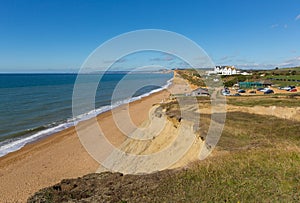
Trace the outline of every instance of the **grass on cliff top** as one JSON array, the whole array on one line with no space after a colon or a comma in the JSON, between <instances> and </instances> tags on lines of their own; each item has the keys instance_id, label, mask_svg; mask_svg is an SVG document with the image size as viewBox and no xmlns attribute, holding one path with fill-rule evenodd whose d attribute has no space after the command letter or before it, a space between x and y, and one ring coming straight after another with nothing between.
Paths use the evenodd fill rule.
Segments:
<instances>
[{"instance_id":1,"label":"grass on cliff top","mask_svg":"<svg viewBox=\"0 0 300 203\"><path fill-rule=\"evenodd\" d=\"M237 153L228 154L221 157L213 157L195 165L191 169L179 171L176 176L163 181L158 190L156 195L161 197L161 202L300 202L300 175L299 171L300 163L300 157L299 153L291 151L267 150L256 150L251 152L244 151Z\"/></svg>"},{"instance_id":2,"label":"grass on cliff top","mask_svg":"<svg viewBox=\"0 0 300 203\"><path fill-rule=\"evenodd\" d=\"M290 95L267 95L251 96L231 97L227 97L226 100L227 104L231 105L242 106L250 107L257 106L264 106L266 107L271 106L290 107L300 107L300 94L292 94Z\"/></svg>"},{"instance_id":3,"label":"grass on cliff top","mask_svg":"<svg viewBox=\"0 0 300 203\"><path fill-rule=\"evenodd\" d=\"M191 168L177 172L175 178L173 177L165 181L160 187L158 196L162 197L162 202L300 202L300 135L299 131L300 127L300 122L266 116L237 112L232 112L227 114L226 124L216 150L211 157L203 161L191 164Z\"/></svg>"}]
</instances>

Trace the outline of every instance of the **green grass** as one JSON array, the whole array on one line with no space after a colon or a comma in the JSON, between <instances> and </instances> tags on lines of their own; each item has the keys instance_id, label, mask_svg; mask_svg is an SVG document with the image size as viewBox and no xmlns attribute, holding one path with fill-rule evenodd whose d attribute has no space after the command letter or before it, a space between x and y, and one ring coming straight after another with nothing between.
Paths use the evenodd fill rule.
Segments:
<instances>
[{"instance_id":1,"label":"green grass","mask_svg":"<svg viewBox=\"0 0 300 203\"><path fill-rule=\"evenodd\" d=\"M291 145L300 147L300 136L299 132L300 126L300 122L284 119L278 118L274 116L252 114L240 112L228 112L226 116L226 121L222 136L218 144L219 147L225 150L230 151L241 150L245 149L262 148L264 149L269 148L277 148L279 144L288 141Z\"/></svg>"},{"instance_id":2,"label":"green grass","mask_svg":"<svg viewBox=\"0 0 300 203\"><path fill-rule=\"evenodd\" d=\"M291 95L283 95L285 96L279 95L258 95L254 97L252 96L247 96L231 98L229 96L227 99L227 104L231 105L242 106L250 107L257 106L264 106L266 107L271 106L290 107L300 107L300 104L299 97L297 96L293 98L288 98L293 96Z\"/></svg>"},{"instance_id":3,"label":"green grass","mask_svg":"<svg viewBox=\"0 0 300 203\"><path fill-rule=\"evenodd\" d=\"M176 174L176 178L172 177L169 179L163 180L156 192L157 196L161 197L161 202L300 202L300 175L299 171L300 165L300 134L299 136L300 123L279 118L238 112L227 113L227 116L225 127L214 156L210 157L203 161L193 163L190 169L180 171Z\"/></svg>"},{"instance_id":4,"label":"green grass","mask_svg":"<svg viewBox=\"0 0 300 203\"><path fill-rule=\"evenodd\" d=\"M300 82L291 80L300 80L300 67L295 67L293 68L283 68L275 70L256 71L254 72L253 77L255 77L257 79L262 79L260 80L266 79L271 79L269 78L277 79L281 79L279 80L271 80L273 84L281 86L287 86L291 85L298 86L300 85ZM265 74L266 75L262 77L260 76L261 74Z\"/></svg>"},{"instance_id":5,"label":"green grass","mask_svg":"<svg viewBox=\"0 0 300 203\"><path fill-rule=\"evenodd\" d=\"M247 152L237 153L225 156L212 158L200 164L196 164L193 169L179 172L175 178L173 177L162 183L159 189L157 195L161 197L161 202L300 202L300 187L299 189L300 176L299 170L300 164L300 157L299 153L293 152L280 152L275 150L263 151L259 150L251 153Z\"/></svg>"},{"instance_id":6,"label":"green grass","mask_svg":"<svg viewBox=\"0 0 300 203\"><path fill-rule=\"evenodd\" d=\"M196 70L190 69L186 69L188 70L178 70L177 72L182 78L186 80L190 83L199 87L203 86L207 86L206 85L204 81Z\"/></svg>"},{"instance_id":7,"label":"green grass","mask_svg":"<svg viewBox=\"0 0 300 203\"><path fill-rule=\"evenodd\" d=\"M267 78L283 79L287 80L291 79L289 80L300 80L300 75L291 75L287 76L281 75L277 76L275 75L273 76L267 76Z\"/></svg>"},{"instance_id":8,"label":"green grass","mask_svg":"<svg viewBox=\"0 0 300 203\"><path fill-rule=\"evenodd\" d=\"M298 86L300 85L300 81L293 81L296 80L300 80L300 74L296 74L298 75L273 75L265 76L266 80L267 79L273 78L273 80L271 80L274 85L283 86L290 86L288 85Z\"/></svg>"},{"instance_id":9,"label":"green grass","mask_svg":"<svg viewBox=\"0 0 300 203\"><path fill-rule=\"evenodd\" d=\"M271 80L273 84L281 86L287 86L291 85L298 86L300 85L300 81L292 81L295 80L300 80L300 67L295 67L293 68L284 68L269 70L253 70L251 71L252 75L246 76L240 75L222 76L223 81L224 85L230 87L238 82L251 81L259 81L273 78L274 79L281 79L279 80ZM260 76L263 75L265 76Z\"/></svg>"}]
</instances>

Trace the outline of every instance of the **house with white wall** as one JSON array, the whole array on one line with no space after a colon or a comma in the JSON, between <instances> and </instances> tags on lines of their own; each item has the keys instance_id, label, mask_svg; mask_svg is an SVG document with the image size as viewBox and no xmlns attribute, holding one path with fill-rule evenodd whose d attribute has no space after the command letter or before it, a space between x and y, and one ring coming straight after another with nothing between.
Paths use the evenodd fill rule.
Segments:
<instances>
[{"instance_id":1,"label":"house with white wall","mask_svg":"<svg viewBox=\"0 0 300 203\"><path fill-rule=\"evenodd\" d=\"M237 71L235 67L233 66L216 66L214 70L215 75L216 74L227 75L233 75L237 74Z\"/></svg>"}]
</instances>

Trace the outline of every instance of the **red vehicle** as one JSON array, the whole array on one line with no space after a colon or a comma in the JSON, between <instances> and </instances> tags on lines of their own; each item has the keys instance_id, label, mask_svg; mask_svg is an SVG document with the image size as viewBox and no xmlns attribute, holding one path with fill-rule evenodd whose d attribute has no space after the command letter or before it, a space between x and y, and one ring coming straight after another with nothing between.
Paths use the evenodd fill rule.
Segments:
<instances>
[{"instance_id":1,"label":"red vehicle","mask_svg":"<svg viewBox=\"0 0 300 203\"><path fill-rule=\"evenodd\" d=\"M293 89L291 89L290 92L297 92L297 89L295 88Z\"/></svg>"}]
</instances>

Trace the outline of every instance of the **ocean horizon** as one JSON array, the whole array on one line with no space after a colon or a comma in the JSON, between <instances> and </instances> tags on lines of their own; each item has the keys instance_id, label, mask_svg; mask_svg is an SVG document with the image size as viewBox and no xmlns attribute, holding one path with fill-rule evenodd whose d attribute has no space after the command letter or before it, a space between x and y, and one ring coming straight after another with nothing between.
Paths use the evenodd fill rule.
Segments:
<instances>
[{"instance_id":1,"label":"ocean horizon","mask_svg":"<svg viewBox=\"0 0 300 203\"><path fill-rule=\"evenodd\" d=\"M84 108L85 103L82 103L82 114L73 118L72 109L72 100L73 90L77 75L72 73L26 73L10 73L0 74L0 95L1 99L0 108L0 157L14 151L18 150L27 144L75 125L79 122L96 116L123 104L138 100L153 93L163 90L169 85L173 75L172 73L132 73L128 74L124 72L111 73L107 74L100 74L101 80L98 82L99 74L92 73L84 74L84 78L83 83L98 85L95 98L95 105L93 109ZM119 87L117 96L112 97L116 87ZM117 86L120 81L122 81L121 87Z\"/></svg>"}]
</instances>

